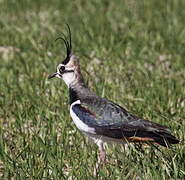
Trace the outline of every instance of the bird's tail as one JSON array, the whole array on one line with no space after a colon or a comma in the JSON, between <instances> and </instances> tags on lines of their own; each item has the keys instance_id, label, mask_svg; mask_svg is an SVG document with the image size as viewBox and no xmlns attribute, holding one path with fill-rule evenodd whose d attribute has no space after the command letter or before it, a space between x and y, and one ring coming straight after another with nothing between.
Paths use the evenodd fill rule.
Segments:
<instances>
[{"instance_id":1,"label":"bird's tail","mask_svg":"<svg viewBox=\"0 0 185 180\"><path fill-rule=\"evenodd\" d=\"M167 132L153 132L153 138L155 142L165 147L168 147L172 144L178 144L179 142L179 140L174 136Z\"/></svg>"}]
</instances>

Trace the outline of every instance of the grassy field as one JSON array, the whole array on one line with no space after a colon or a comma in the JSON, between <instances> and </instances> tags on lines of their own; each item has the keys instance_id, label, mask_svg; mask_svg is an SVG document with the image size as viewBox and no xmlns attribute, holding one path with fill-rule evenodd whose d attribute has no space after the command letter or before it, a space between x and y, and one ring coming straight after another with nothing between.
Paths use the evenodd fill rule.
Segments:
<instances>
[{"instance_id":1,"label":"grassy field","mask_svg":"<svg viewBox=\"0 0 185 180\"><path fill-rule=\"evenodd\" d=\"M42 0L0 0L0 139L0 179L81 179L119 179L138 180L185 179L185 173L185 47L185 1L179 0L160 1L152 0L119 0L115 1L101 0L90 1L80 0L73 1L63 0L46 1ZM107 164L97 168L97 147L86 139L77 129L69 116L68 91L64 83L58 79L49 81L46 76L55 71L56 66L65 56L65 47L60 43L54 41L61 33L66 31L65 22L71 26L73 47L75 53L80 59L83 74L90 88L98 94L116 102L137 115L168 126L175 135L181 140L181 144L174 146L170 149L159 147L135 147L130 145L125 149L121 146L107 146L108 160Z\"/></svg>"}]
</instances>

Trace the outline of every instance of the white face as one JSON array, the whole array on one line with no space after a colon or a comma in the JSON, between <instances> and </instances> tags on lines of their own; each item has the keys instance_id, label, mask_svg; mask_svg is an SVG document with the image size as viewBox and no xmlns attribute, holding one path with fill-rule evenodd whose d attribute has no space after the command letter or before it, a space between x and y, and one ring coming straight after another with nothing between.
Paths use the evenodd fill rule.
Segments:
<instances>
[{"instance_id":1,"label":"white face","mask_svg":"<svg viewBox=\"0 0 185 180\"><path fill-rule=\"evenodd\" d=\"M74 82L75 82L76 76L75 77L75 72L73 71L75 71L74 67L70 67L68 66L63 64L59 64L57 67L57 72L56 77L57 77L64 80L64 81L68 87Z\"/></svg>"},{"instance_id":2,"label":"white face","mask_svg":"<svg viewBox=\"0 0 185 180\"><path fill-rule=\"evenodd\" d=\"M48 76L49 79L56 77L64 80L64 81L68 87L74 85L76 82L77 84L78 78L78 70L77 70L79 65L78 64L78 58L76 56L72 55L71 55L69 60L68 60L67 64L64 64L62 63L57 66L57 71L54 73Z\"/></svg>"}]
</instances>

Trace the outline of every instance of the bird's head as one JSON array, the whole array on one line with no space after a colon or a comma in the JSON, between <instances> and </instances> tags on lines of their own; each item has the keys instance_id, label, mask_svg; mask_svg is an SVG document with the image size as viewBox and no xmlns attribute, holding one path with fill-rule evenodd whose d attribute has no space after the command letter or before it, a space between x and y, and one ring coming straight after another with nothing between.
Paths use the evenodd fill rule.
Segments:
<instances>
[{"instance_id":1,"label":"bird's head","mask_svg":"<svg viewBox=\"0 0 185 180\"><path fill-rule=\"evenodd\" d=\"M60 37L55 40L62 40L64 43L66 47L66 58L59 64L58 65L56 69L56 72L48 76L49 79L56 77L64 80L68 87L78 82L81 82L82 80L80 72L80 68L78 59L72 52L71 35L70 27L67 24L69 35L69 41L67 38L63 33L63 37Z\"/></svg>"}]
</instances>

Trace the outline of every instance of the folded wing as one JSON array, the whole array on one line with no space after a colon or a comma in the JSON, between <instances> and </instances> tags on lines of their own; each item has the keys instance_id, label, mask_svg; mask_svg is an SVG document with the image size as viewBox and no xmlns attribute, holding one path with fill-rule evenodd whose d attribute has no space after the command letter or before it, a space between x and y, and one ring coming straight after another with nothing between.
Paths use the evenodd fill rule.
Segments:
<instances>
[{"instance_id":1,"label":"folded wing","mask_svg":"<svg viewBox=\"0 0 185 180\"><path fill-rule=\"evenodd\" d=\"M90 127L94 127L96 134L116 139L121 139L126 140L130 142L144 142L148 141L155 142L163 146L168 146L171 144L177 144L179 141L175 136L171 135L169 131L166 127L150 121L141 119L133 115L120 106L104 99L103 100L101 105L98 101L97 103L99 107L98 110L91 100L91 107L88 103L81 105L82 104L74 105L73 110L78 117L86 124Z\"/></svg>"}]
</instances>

